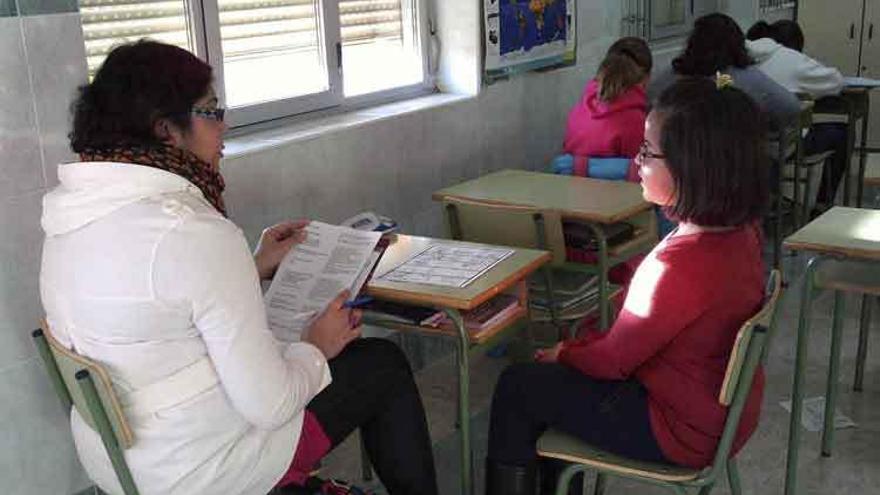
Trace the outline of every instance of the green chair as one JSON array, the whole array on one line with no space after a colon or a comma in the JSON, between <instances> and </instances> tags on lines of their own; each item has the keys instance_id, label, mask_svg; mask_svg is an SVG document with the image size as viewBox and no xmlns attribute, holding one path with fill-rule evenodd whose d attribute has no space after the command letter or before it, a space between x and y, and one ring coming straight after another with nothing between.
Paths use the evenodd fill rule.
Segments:
<instances>
[{"instance_id":1,"label":"green chair","mask_svg":"<svg viewBox=\"0 0 880 495\"><path fill-rule=\"evenodd\" d=\"M768 281L768 294L764 305L758 313L743 324L737 335L728 363L718 400L723 405L729 407L722 435L712 464L703 469L693 469L670 465L637 461L600 450L561 432L550 430L541 436L537 444L538 456L562 460L570 463L561 473L557 483L556 495L567 495L570 482L575 474L591 469L597 470L594 494L601 495L604 491L606 475L625 477L665 487L678 494L686 494L689 488L699 489L700 495L708 495L725 469L732 493L738 495L742 492L736 463L730 452L744 405L749 393L757 366L763 360L767 338L772 333L775 326L777 304L781 293L781 276L778 270L773 270Z\"/></svg>"},{"instance_id":2,"label":"green chair","mask_svg":"<svg viewBox=\"0 0 880 495\"><path fill-rule=\"evenodd\" d=\"M102 366L66 348L51 336L48 324L44 321L41 328L33 331L32 336L57 394L65 411L69 411L72 405L88 425L99 433L125 495L139 495L132 476L124 458L123 451L133 446L134 438L115 393L109 376Z\"/></svg>"},{"instance_id":3,"label":"green chair","mask_svg":"<svg viewBox=\"0 0 880 495\"><path fill-rule=\"evenodd\" d=\"M547 303L544 310L531 305L531 321L551 321L558 330L564 322L570 322L573 329L581 318L595 311L598 306L594 300L592 311L585 310L583 304L576 304L564 310L558 309L564 305L556 288L558 278L572 275L572 266L577 264L567 262L561 217L558 212L533 207L504 205L454 198L446 198L443 203L448 232L452 239L466 241L550 251L554 258L539 271L540 279L529 284L533 294L540 295ZM595 275L583 272L576 274L586 279ZM586 289L594 291L600 288L593 284ZM583 294L573 293L567 297L581 297ZM603 301L601 292L598 301Z\"/></svg>"}]
</instances>

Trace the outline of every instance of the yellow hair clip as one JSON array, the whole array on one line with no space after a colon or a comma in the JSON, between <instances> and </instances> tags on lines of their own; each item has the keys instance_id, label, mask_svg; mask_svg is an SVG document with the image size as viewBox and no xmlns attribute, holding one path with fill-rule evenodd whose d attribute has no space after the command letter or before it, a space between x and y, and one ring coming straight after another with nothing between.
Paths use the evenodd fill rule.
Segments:
<instances>
[{"instance_id":1,"label":"yellow hair clip","mask_svg":"<svg viewBox=\"0 0 880 495\"><path fill-rule=\"evenodd\" d=\"M722 73L720 71L716 71L715 80L716 88L720 90L734 85L734 81L731 75Z\"/></svg>"}]
</instances>

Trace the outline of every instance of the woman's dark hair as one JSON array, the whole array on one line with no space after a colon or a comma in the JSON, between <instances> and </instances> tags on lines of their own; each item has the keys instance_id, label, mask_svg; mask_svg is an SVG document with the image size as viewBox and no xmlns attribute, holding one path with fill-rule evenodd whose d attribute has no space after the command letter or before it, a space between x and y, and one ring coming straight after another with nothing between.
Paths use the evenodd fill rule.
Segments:
<instances>
[{"instance_id":1,"label":"woman's dark hair","mask_svg":"<svg viewBox=\"0 0 880 495\"><path fill-rule=\"evenodd\" d=\"M746 34L746 39L753 41L764 38L773 38L771 25L765 21L761 20L752 25L749 29Z\"/></svg>"},{"instance_id":2,"label":"woman's dark hair","mask_svg":"<svg viewBox=\"0 0 880 495\"><path fill-rule=\"evenodd\" d=\"M688 38L684 52L673 60L672 65L675 73L688 76L709 76L729 67L745 68L753 63L747 52L745 45L745 38L739 26L733 19L726 15L718 13L714 13L699 18L695 21L693 29Z\"/></svg>"},{"instance_id":3,"label":"woman's dark hair","mask_svg":"<svg viewBox=\"0 0 880 495\"><path fill-rule=\"evenodd\" d=\"M803 51L805 41L803 33L797 22L790 20L781 20L774 22L771 26L772 33L771 37L780 44L789 48L800 52Z\"/></svg>"},{"instance_id":4,"label":"woman's dark hair","mask_svg":"<svg viewBox=\"0 0 880 495\"><path fill-rule=\"evenodd\" d=\"M702 77L689 77L681 79L661 94L652 111L661 123L660 148L676 187L675 203L666 209L669 216L680 221L686 221L705 226L738 226L760 219L768 203L770 167L765 145L766 133L762 113L756 103L742 91L733 87L718 89L713 81Z\"/></svg>"},{"instance_id":5,"label":"woman's dark hair","mask_svg":"<svg viewBox=\"0 0 880 495\"><path fill-rule=\"evenodd\" d=\"M73 127L69 135L71 149L78 154L88 149L103 149L136 145L155 145L160 142L153 132L156 119L166 118L183 130L189 130L191 120L190 113L195 102L207 93L212 79L211 67L187 51L178 47L148 40L142 40L137 42L118 46L111 51L97 72L92 82L80 88L78 97L72 105Z\"/></svg>"},{"instance_id":6,"label":"woman's dark hair","mask_svg":"<svg viewBox=\"0 0 880 495\"><path fill-rule=\"evenodd\" d=\"M599 97L602 101L609 102L615 99L626 90L644 80L650 73L652 66L652 57L649 47L643 39L635 37L623 37L610 46L605 57L601 63L597 74L600 84Z\"/></svg>"}]
</instances>

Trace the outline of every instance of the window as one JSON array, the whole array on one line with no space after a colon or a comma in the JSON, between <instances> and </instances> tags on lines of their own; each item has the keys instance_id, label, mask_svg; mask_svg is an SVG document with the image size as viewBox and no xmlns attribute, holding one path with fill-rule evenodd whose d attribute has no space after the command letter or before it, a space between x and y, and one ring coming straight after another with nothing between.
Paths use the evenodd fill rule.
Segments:
<instances>
[{"instance_id":1,"label":"window","mask_svg":"<svg viewBox=\"0 0 880 495\"><path fill-rule=\"evenodd\" d=\"M425 0L79 0L90 76L94 74L112 47L119 43L148 38L176 45L194 52L213 65L217 89L228 108L231 126L242 125L339 105L354 98L377 97L426 86L428 80L425 44L427 18Z\"/></svg>"},{"instance_id":2,"label":"window","mask_svg":"<svg viewBox=\"0 0 880 495\"><path fill-rule=\"evenodd\" d=\"M655 40L679 36L684 36L688 34L695 19L709 13L717 11L720 6L719 0L625 0L623 6L623 30L627 35L642 36L651 40Z\"/></svg>"}]
</instances>

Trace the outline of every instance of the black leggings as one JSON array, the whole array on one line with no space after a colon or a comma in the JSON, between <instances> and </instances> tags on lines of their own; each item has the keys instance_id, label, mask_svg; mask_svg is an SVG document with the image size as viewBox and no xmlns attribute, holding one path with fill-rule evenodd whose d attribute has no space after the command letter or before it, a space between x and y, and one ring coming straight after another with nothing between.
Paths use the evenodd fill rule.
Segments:
<instances>
[{"instance_id":1,"label":"black leggings","mask_svg":"<svg viewBox=\"0 0 880 495\"><path fill-rule=\"evenodd\" d=\"M437 484L430 439L422 403L407 359L398 347L387 339L363 338L352 342L335 358L329 361L333 382L313 399L307 407L317 418L334 447L359 427L368 454L381 481L391 495L437 495Z\"/></svg>"},{"instance_id":2,"label":"black leggings","mask_svg":"<svg viewBox=\"0 0 880 495\"><path fill-rule=\"evenodd\" d=\"M663 455L651 430L646 391L640 383L633 379L626 381L609 381L593 379L571 368L558 364L525 363L510 366L503 373L496 386L492 404L488 454L488 460L503 464L526 466L536 461L536 441L546 429L553 428L577 437L598 448L635 459L654 462L669 462Z\"/></svg>"}]
</instances>

